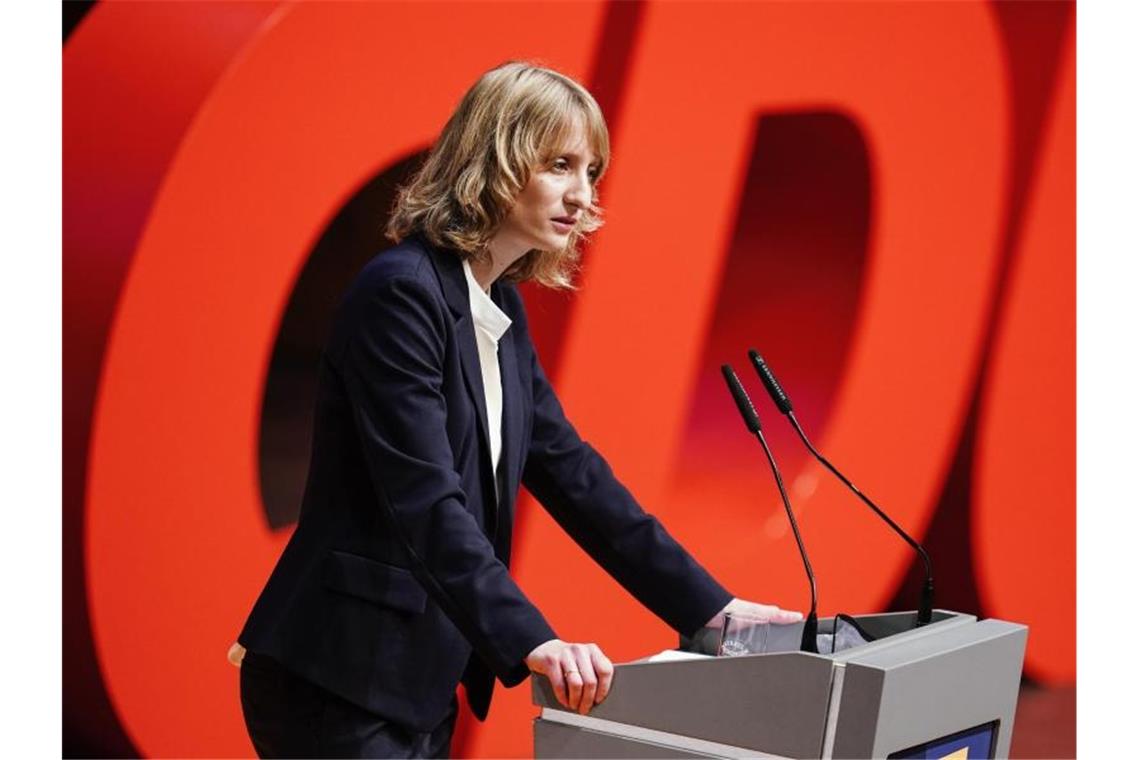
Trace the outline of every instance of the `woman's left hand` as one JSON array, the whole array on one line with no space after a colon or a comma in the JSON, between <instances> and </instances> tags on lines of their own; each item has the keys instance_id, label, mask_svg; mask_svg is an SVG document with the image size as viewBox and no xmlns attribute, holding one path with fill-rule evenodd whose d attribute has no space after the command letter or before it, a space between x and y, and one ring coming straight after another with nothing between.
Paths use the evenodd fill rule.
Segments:
<instances>
[{"instance_id":1,"label":"woman's left hand","mask_svg":"<svg viewBox=\"0 0 1140 760\"><path fill-rule=\"evenodd\" d=\"M706 623L706 627L718 628L722 626L725 613L743 614L760 619L761 621L782 624L796 623L802 620L804 615L800 612L782 609L774 605L764 604L733 598L726 607Z\"/></svg>"}]
</instances>

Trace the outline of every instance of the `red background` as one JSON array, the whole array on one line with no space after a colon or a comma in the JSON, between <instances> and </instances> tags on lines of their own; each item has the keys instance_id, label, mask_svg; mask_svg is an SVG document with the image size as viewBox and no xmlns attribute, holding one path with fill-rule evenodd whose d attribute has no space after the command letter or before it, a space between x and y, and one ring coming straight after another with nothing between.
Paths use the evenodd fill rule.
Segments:
<instances>
[{"instance_id":1,"label":"red background","mask_svg":"<svg viewBox=\"0 0 1140 760\"><path fill-rule=\"evenodd\" d=\"M759 347L793 396L799 417L823 451L933 552L938 606L1030 624L1026 675L1041 684L1075 681L1075 106L1073 6L1061 3L707 4L598 2L569 5L98 3L64 43L64 754L249 755L237 698L237 673L223 657L286 539L303 478L312 360L338 288L377 250L392 186L413 167L471 81L505 59L536 59L581 79L598 96L612 128L613 168L600 187L608 223L586 250L580 291L572 296L525 290L540 351L571 417L642 501L737 595L802 609L807 591L774 487L716 378L722 361L746 370L745 349ZM824 614L914 608L918 577L910 553L810 462L768 402L759 405L813 556ZM595 640L618 662L672 646L676 636L613 583L528 498L520 507L512 571L566 640ZM529 692L500 689L487 724L462 719L454 747L463 756L520 756L530 752Z\"/></svg>"}]
</instances>

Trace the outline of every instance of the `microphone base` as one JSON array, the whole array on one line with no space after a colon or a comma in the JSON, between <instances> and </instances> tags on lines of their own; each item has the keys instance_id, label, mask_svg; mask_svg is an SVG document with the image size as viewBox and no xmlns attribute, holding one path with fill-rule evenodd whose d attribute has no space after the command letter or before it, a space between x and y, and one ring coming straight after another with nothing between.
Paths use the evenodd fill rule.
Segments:
<instances>
[{"instance_id":1,"label":"microphone base","mask_svg":"<svg viewBox=\"0 0 1140 760\"><path fill-rule=\"evenodd\" d=\"M801 642L800 651L819 654L817 641L818 629L818 620L816 613L812 612L806 618L802 635Z\"/></svg>"},{"instance_id":2,"label":"microphone base","mask_svg":"<svg viewBox=\"0 0 1140 760\"><path fill-rule=\"evenodd\" d=\"M923 586L917 617L916 627L921 627L930 623L932 619L933 601L933 580L928 577Z\"/></svg>"}]
</instances>

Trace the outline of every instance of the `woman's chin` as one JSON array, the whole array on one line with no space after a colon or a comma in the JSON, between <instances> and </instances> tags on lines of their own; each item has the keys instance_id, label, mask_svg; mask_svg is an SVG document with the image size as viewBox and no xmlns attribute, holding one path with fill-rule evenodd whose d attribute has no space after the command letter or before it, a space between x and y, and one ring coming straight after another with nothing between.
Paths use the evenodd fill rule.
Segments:
<instances>
[{"instance_id":1,"label":"woman's chin","mask_svg":"<svg viewBox=\"0 0 1140 760\"><path fill-rule=\"evenodd\" d=\"M554 253L562 253L567 250L571 237L569 233L565 234L561 234L551 235L548 239L544 241L543 250Z\"/></svg>"}]
</instances>

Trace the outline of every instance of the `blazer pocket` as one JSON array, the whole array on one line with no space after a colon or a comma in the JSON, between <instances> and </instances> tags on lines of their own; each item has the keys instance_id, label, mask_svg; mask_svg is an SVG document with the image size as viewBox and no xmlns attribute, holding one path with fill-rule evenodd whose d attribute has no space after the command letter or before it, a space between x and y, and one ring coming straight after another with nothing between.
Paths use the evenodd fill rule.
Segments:
<instances>
[{"instance_id":1,"label":"blazer pocket","mask_svg":"<svg viewBox=\"0 0 1140 760\"><path fill-rule=\"evenodd\" d=\"M427 594L409 570L360 556L332 549L324 560L323 581L325 586L335 591L399 610L421 614L426 608Z\"/></svg>"}]
</instances>

